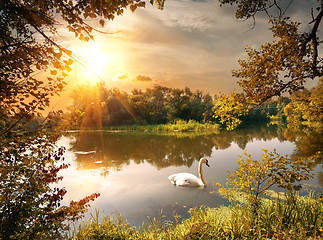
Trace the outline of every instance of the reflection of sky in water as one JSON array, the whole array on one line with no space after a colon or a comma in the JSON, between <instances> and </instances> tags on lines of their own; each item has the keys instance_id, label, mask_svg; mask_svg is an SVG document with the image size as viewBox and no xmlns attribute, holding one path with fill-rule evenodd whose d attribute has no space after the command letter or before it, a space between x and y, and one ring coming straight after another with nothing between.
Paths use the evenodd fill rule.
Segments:
<instances>
[{"instance_id":1,"label":"reflection of sky in water","mask_svg":"<svg viewBox=\"0 0 323 240\"><path fill-rule=\"evenodd\" d=\"M213 146L211 155L206 157L209 159L210 169L204 166L203 170L205 178L210 185L204 189L198 188L186 188L173 186L168 180L168 176L175 173L184 172L189 172L198 175L197 171L198 159L195 159L190 167L186 165L178 166L171 166L159 168L149 163L150 159L144 160L145 153L142 154L143 158L140 163L130 160L120 168L113 167L113 163L109 168L109 163L101 160L106 158L102 155L99 162L93 154L86 155L81 157L89 158L85 161L77 162L77 154L70 150L65 153L65 160L72 165L68 169L60 171L64 178L58 185L66 187L68 192L64 200L66 205L71 200L78 200L95 192L100 193L100 197L91 203L91 213L95 213L95 208L99 209L107 214L111 214L115 209L133 225L140 225L145 218L144 213L149 216L153 217L157 217L161 208L166 218L172 220L174 211L183 216L187 216L187 210L191 207L203 205L215 207L227 203L216 192L217 188L213 183L219 182L223 185L226 181L228 171L233 172L237 166L236 160L241 158L236 155L243 154L244 150L239 147L236 143L231 143L229 147L225 149L217 149ZM276 149L280 155L292 154L295 149L295 144L288 141L280 141L275 138L267 141L261 140L255 140L249 141L246 145L247 154L252 154L253 159L260 158L263 153L261 149L266 148L270 151ZM69 138L60 139L59 145L70 146ZM317 184L316 179L313 183Z\"/></svg>"}]
</instances>

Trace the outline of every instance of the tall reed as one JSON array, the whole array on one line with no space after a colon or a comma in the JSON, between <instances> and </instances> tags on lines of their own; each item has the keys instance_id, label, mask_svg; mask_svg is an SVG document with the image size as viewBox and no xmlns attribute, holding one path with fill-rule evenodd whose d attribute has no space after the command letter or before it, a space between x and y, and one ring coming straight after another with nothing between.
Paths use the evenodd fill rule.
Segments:
<instances>
[{"instance_id":1,"label":"tall reed","mask_svg":"<svg viewBox=\"0 0 323 240\"><path fill-rule=\"evenodd\" d=\"M256 215L250 211L250 208L246 205L235 204L234 206L214 208L203 207L191 209L189 218L179 222L179 217L175 215L173 221L168 221L162 222L161 219L150 219L150 224L139 228L132 227L119 214L117 218L111 218L104 216L103 222L99 222L98 213L80 226L78 230L74 232L73 239L170 239L276 239L322 239L323 235L322 212L323 208L322 197L315 196L310 194L304 198L294 193L288 193L285 198L278 198L270 200L263 200Z\"/></svg>"}]
</instances>

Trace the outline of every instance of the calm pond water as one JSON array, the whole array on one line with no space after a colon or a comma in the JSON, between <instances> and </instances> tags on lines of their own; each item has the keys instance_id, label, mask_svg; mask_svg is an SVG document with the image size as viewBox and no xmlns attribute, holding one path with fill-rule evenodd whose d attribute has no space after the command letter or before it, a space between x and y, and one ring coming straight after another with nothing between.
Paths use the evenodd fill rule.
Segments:
<instances>
[{"instance_id":1,"label":"calm pond water","mask_svg":"<svg viewBox=\"0 0 323 240\"><path fill-rule=\"evenodd\" d=\"M279 154L296 156L309 154L313 149L313 143L308 143L307 149L304 143L287 141L284 136L284 130L276 126L238 130L231 132L225 132L218 135L198 136L192 134L180 135L158 136L145 133L111 133L100 131L73 132L61 138L58 144L68 148L64 160L72 165L67 169L60 172L64 178L58 185L66 188L68 192L64 200L66 205L71 200L78 200L95 192L102 195L92 203L87 217L97 209L109 216L118 211L131 225L139 226L150 217L159 217L162 209L163 220L172 220L175 212L182 217L188 217L188 210L193 207L204 205L214 207L228 204L217 192L218 187L214 183L218 182L224 185L229 171L233 172L237 166L236 161L245 150L255 158L259 159L263 152L263 148L270 150L276 149ZM189 172L197 175L198 161L201 157L206 157L209 161L210 168L203 166L204 177L210 185L204 188L189 188L173 186L168 179L169 175L181 172ZM306 188L321 191L322 187L320 175L323 166L319 163L315 168L316 177L306 183ZM302 150L298 145L302 146Z\"/></svg>"}]
</instances>

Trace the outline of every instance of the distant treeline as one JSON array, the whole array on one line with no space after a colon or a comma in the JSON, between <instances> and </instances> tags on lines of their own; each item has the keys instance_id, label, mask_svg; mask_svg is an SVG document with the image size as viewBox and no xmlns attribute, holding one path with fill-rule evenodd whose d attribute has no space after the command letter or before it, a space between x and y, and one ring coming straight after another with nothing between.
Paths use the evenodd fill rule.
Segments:
<instances>
[{"instance_id":1,"label":"distant treeline","mask_svg":"<svg viewBox=\"0 0 323 240\"><path fill-rule=\"evenodd\" d=\"M204 94L200 90L192 91L187 87L183 89L172 88L156 85L152 88L147 88L146 91L135 89L130 93L123 92L116 88L108 89L103 83L99 83L93 86L88 85L80 86L72 92L72 96L73 102L69 109L71 114L84 113L82 117L82 126L89 127L137 124L144 125L150 125L172 123L178 120L182 120L186 121L193 120L202 123L211 122L218 123L213 116L216 112L217 100L217 96L212 96L209 94ZM280 119L284 119L284 107L290 102L290 98L280 98L277 100L268 102L254 109L247 116L241 117L244 123L269 121L272 116L276 117Z\"/></svg>"},{"instance_id":2,"label":"distant treeline","mask_svg":"<svg viewBox=\"0 0 323 240\"><path fill-rule=\"evenodd\" d=\"M282 122L286 122L286 116L284 112L284 108L291 102L291 99L286 97L281 97L276 100L271 100L266 102L261 105L254 108L246 115L241 117L242 123L243 124L247 124L257 122L268 122L274 119L274 120L278 120Z\"/></svg>"}]
</instances>

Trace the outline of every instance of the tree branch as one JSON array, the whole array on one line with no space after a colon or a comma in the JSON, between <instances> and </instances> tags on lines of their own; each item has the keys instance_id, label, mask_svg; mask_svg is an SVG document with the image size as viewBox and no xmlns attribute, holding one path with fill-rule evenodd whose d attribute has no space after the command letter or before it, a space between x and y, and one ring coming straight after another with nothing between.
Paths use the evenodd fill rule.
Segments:
<instances>
[{"instance_id":1,"label":"tree branch","mask_svg":"<svg viewBox=\"0 0 323 240\"><path fill-rule=\"evenodd\" d=\"M319 25L322 20L323 16L323 10L321 10L321 11L317 16L316 18L312 20L309 24L313 23L314 21L314 25L311 32L308 36L304 41L301 46L301 47L300 51L303 56L305 54L306 46L309 42L312 42L313 54L312 58L313 60L313 66L314 76L322 76L323 74L323 73L320 73L317 69L318 51L318 44L316 34L318 30Z\"/></svg>"}]
</instances>

